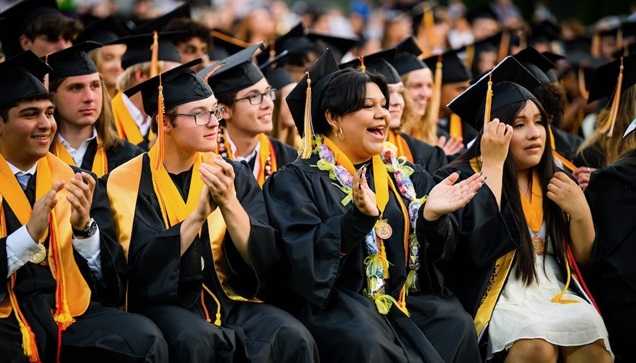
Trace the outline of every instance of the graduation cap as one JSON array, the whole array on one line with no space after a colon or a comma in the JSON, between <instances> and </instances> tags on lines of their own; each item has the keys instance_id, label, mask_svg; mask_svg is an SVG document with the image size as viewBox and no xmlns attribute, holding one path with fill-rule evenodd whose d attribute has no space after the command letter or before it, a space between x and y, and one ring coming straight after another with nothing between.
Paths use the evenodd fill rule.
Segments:
<instances>
[{"instance_id":1,"label":"graduation cap","mask_svg":"<svg viewBox=\"0 0 636 363\"><path fill-rule=\"evenodd\" d=\"M167 71L158 76L153 77L123 92L128 96L141 92L145 114L154 116L157 115L160 78L163 88L163 96L165 109L168 110L183 104L208 98L214 94L208 85L192 71L191 67L201 63L202 59L196 59Z\"/></svg>"},{"instance_id":2,"label":"graduation cap","mask_svg":"<svg viewBox=\"0 0 636 363\"><path fill-rule=\"evenodd\" d=\"M122 68L125 69L134 65L151 61L152 54L151 49L154 39L152 32L147 34L139 34L126 36L105 45L118 44L124 44L128 46L122 57ZM185 32L163 32L159 34L159 44L158 61L167 61L179 63L182 61L179 53L175 46L172 42L172 38L182 36Z\"/></svg>"},{"instance_id":3,"label":"graduation cap","mask_svg":"<svg viewBox=\"0 0 636 363\"><path fill-rule=\"evenodd\" d=\"M259 67L261 71L264 75L270 85L275 89L280 89L290 84L295 83L291 76L283 66L289 53L285 49L285 51L273 58L261 64ZM268 54L263 52L262 54Z\"/></svg>"},{"instance_id":4,"label":"graduation cap","mask_svg":"<svg viewBox=\"0 0 636 363\"><path fill-rule=\"evenodd\" d=\"M52 54L47 57L46 60L50 67L52 68L51 79L60 80L69 77L97 73L98 71L95 64L87 54L92 50L102 47L102 44L91 41L87 41L75 45Z\"/></svg>"},{"instance_id":5,"label":"graduation cap","mask_svg":"<svg viewBox=\"0 0 636 363\"><path fill-rule=\"evenodd\" d=\"M340 37L326 34L316 33L308 33L307 36L308 39L324 49L331 49L333 54L338 62L350 50L359 44L360 40L359 39L351 38Z\"/></svg>"},{"instance_id":6,"label":"graduation cap","mask_svg":"<svg viewBox=\"0 0 636 363\"><path fill-rule=\"evenodd\" d=\"M130 30L122 19L115 16L111 16L104 18L95 18L91 20L85 20L85 24L87 24L83 32L77 37L77 42L92 41L98 42L104 44L114 42L121 37L129 34Z\"/></svg>"},{"instance_id":7,"label":"graduation cap","mask_svg":"<svg viewBox=\"0 0 636 363\"><path fill-rule=\"evenodd\" d=\"M60 17L65 18L58 10L56 0L23 0L4 10L0 15L0 40L2 44L4 53L8 56L16 55L22 51L19 41L20 36L25 33L29 25L41 16Z\"/></svg>"},{"instance_id":8,"label":"graduation cap","mask_svg":"<svg viewBox=\"0 0 636 363\"><path fill-rule=\"evenodd\" d=\"M469 72L457 54L457 50L449 50L441 54L429 57L423 60L430 69L436 69L437 62L441 59L442 65L442 84L447 84L468 81L471 79Z\"/></svg>"},{"instance_id":9,"label":"graduation cap","mask_svg":"<svg viewBox=\"0 0 636 363\"><path fill-rule=\"evenodd\" d=\"M0 64L0 89L4 90L0 94L0 109L13 104L19 100L33 98L48 95L48 91L44 86L42 81L47 73L51 72L51 68L34 54L30 51L26 51L6 60Z\"/></svg>"},{"instance_id":10,"label":"graduation cap","mask_svg":"<svg viewBox=\"0 0 636 363\"><path fill-rule=\"evenodd\" d=\"M251 86L264 78L264 75L252 60L255 52L264 48L262 44L263 43L251 46L219 62L223 65L208 77L208 83L216 94L222 94L235 91L239 91Z\"/></svg>"},{"instance_id":11,"label":"graduation cap","mask_svg":"<svg viewBox=\"0 0 636 363\"><path fill-rule=\"evenodd\" d=\"M543 84L556 81L556 79L551 79L548 72L556 67L548 58L539 53L535 48L529 47L522 50L513 56L517 60L528 69L533 76Z\"/></svg>"},{"instance_id":12,"label":"graduation cap","mask_svg":"<svg viewBox=\"0 0 636 363\"><path fill-rule=\"evenodd\" d=\"M400 76L396 70L386 59L392 59L395 55L397 49L393 48L391 49L382 51L359 58L346 63L340 64L338 68L350 68L359 69L368 72L378 74L383 76L387 84L395 84L401 82Z\"/></svg>"},{"instance_id":13,"label":"graduation cap","mask_svg":"<svg viewBox=\"0 0 636 363\"><path fill-rule=\"evenodd\" d=\"M548 51L543 51L545 52L541 52L541 56L542 55L555 65L559 62L566 59L566 56L556 53Z\"/></svg>"},{"instance_id":14,"label":"graduation cap","mask_svg":"<svg viewBox=\"0 0 636 363\"><path fill-rule=\"evenodd\" d=\"M469 9L466 15L466 18L471 24L480 19L490 19L498 22L499 20L497 15L490 5L485 5L483 6L479 6Z\"/></svg>"},{"instance_id":15,"label":"graduation cap","mask_svg":"<svg viewBox=\"0 0 636 363\"><path fill-rule=\"evenodd\" d=\"M636 83L636 55L623 57L602 66L595 70L592 76L591 86L589 95L588 102L592 102L604 98L611 98L609 118L608 123L601 128L601 132L606 132L610 136L612 135L620 104L621 94Z\"/></svg>"},{"instance_id":16,"label":"graduation cap","mask_svg":"<svg viewBox=\"0 0 636 363\"><path fill-rule=\"evenodd\" d=\"M451 101L447 107L460 116L463 122L467 122L477 130L483 129L485 117L490 121L490 113L506 105L532 100L539 104L530 91L539 86L540 82L522 65L514 57L508 56L491 71L483 76L475 83Z\"/></svg>"},{"instance_id":17,"label":"graduation cap","mask_svg":"<svg viewBox=\"0 0 636 363\"><path fill-rule=\"evenodd\" d=\"M173 9L164 14L153 19L147 21L143 23L136 27L133 31L135 34L139 34L150 33L154 31L162 31L172 20L180 18L191 18L191 11L190 4L186 2L181 4L177 6Z\"/></svg>"},{"instance_id":18,"label":"graduation cap","mask_svg":"<svg viewBox=\"0 0 636 363\"><path fill-rule=\"evenodd\" d=\"M212 45L208 53L210 59L215 60L220 60L228 57L248 47L248 43L229 34L218 29L214 29L210 31L212 40Z\"/></svg>"},{"instance_id":19,"label":"graduation cap","mask_svg":"<svg viewBox=\"0 0 636 363\"><path fill-rule=\"evenodd\" d=\"M557 41L561 39L561 27L557 24L552 21L548 20L544 20L540 22L534 23L531 27L531 33L529 39L530 45L538 43L541 43Z\"/></svg>"},{"instance_id":20,"label":"graduation cap","mask_svg":"<svg viewBox=\"0 0 636 363\"><path fill-rule=\"evenodd\" d=\"M421 50L417 44L415 39L411 36L400 43L395 47L395 55L387 61L394 67L400 76L402 76L412 71L429 67L417 57L421 54Z\"/></svg>"},{"instance_id":21,"label":"graduation cap","mask_svg":"<svg viewBox=\"0 0 636 363\"><path fill-rule=\"evenodd\" d=\"M327 121L323 113L319 111L318 103L323 92L331 79L339 72L345 72L350 70L342 70L338 71L338 65L332 52L329 48L316 60L307 73L295 87L286 98L286 100L300 136L304 137L302 149L300 153L301 158L308 158L311 154L314 129L314 125L321 125L321 129L326 129Z\"/></svg>"},{"instance_id":22,"label":"graduation cap","mask_svg":"<svg viewBox=\"0 0 636 363\"><path fill-rule=\"evenodd\" d=\"M632 43L628 45L621 48L616 51L613 55L614 58L619 58L622 56L628 56L636 54L636 43Z\"/></svg>"},{"instance_id":23,"label":"graduation cap","mask_svg":"<svg viewBox=\"0 0 636 363\"><path fill-rule=\"evenodd\" d=\"M500 60L509 55L512 42L512 34L508 31L500 31L488 37L474 42L474 43L466 45L456 49L456 53L464 52L464 63L466 68L472 71L477 71L477 61L482 53L487 52L492 52L497 54L497 60Z\"/></svg>"}]
</instances>

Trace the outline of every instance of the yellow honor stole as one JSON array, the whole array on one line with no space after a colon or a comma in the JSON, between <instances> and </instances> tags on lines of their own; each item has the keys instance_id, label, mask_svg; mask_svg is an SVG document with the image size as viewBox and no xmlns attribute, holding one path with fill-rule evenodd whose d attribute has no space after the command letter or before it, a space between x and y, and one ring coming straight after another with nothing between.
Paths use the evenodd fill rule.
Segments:
<instances>
[{"instance_id":1,"label":"yellow honor stole","mask_svg":"<svg viewBox=\"0 0 636 363\"><path fill-rule=\"evenodd\" d=\"M66 198L67 192L63 189L58 193L56 206L49 216L48 265L56 282L54 319L58 326L59 334L74 322L74 318L83 314L89 306L91 295L91 291L75 262L72 243L72 228L70 223L71 207ZM32 208L23 190L14 176L5 159L0 154L0 208L2 203L6 202L21 224L25 225L31 217ZM0 318L6 318L14 311L22 336L22 343L25 355L34 363L40 360L35 336L28 322L20 309L14 289L16 278L15 272L10 278L7 284L8 298L0 303ZM36 196L38 200L51 190L54 181L69 181L74 175L72 169L64 162L49 153L38 161L36 172ZM8 232L4 214L0 209L0 237L6 237Z\"/></svg>"},{"instance_id":2,"label":"yellow honor stole","mask_svg":"<svg viewBox=\"0 0 636 363\"><path fill-rule=\"evenodd\" d=\"M101 177L108 173L108 164L107 155L104 147L102 142L98 136L97 138L97 145L95 157L92 166L91 171L97 175L97 177ZM81 165L76 165L75 161L66 148L60 141L56 136L53 146L53 154L68 164L77 167L81 167Z\"/></svg>"},{"instance_id":3,"label":"yellow honor stole","mask_svg":"<svg viewBox=\"0 0 636 363\"><path fill-rule=\"evenodd\" d=\"M404 138L400 135L399 131L393 130L389 130L388 135L388 142L394 145L397 149L397 156L406 158L409 162L414 163L414 159L411 151L408 144Z\"/></svg>"},{"instance_id":4,"label":"yellow honor stole","mask_svg":"<svg viewBox=\"0 0 636 363\"><path fill-rule=\"evenodd\" d=\"M386 255L386 249L383 241L391 237L392 231L387 219L383 219L383 214L389 199L389 188L394 193L402 212L404 224L404 235L403 242L406 266L408 267L410 219L408 210L388 173L388 171L380 155L376 155L372 157L372 168L376 199L377 206L380 214L374 227L377 237L378 251L377 256L369 256L368 258L375 259L383 267L385 280L389 277L389 262ZM324 137L323 142L330 149L334 156L335 164L343 167L353 176L356 172L354 165L344 152L329 138ZM406 305L406 289L404 284L400 291L396 306L400 310L406 315L409 315ZM378 308L386 304L386 301L380 301L384 295L375 301ZM382 231L387 231L386 234Z\"/></svg>"},{"instance_id":5,"label":"yellow honor stole","mask_svg":"<svg viewBox=\"0 0 636 363\"><path fill-rule=\"evenodd\" d=\"M118 92L112 99L111 103L112 107L116 130L120 138L126 140L135 145L138 145L144 141L143 134L142 136L140 130L127 107L124 101L124 96L123 92Z\"/></svg>"}]
</instances>

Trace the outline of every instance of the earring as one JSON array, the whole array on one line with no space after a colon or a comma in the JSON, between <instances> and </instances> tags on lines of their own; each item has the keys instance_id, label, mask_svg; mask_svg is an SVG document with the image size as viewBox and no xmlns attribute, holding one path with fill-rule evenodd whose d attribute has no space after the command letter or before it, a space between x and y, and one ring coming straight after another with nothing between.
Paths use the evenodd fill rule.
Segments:
<instances>
[{"instance_id":1,"label":"earring","mask_svg":"<svg viewBox=\"0 0 636 363\"><path fill-rule=\"evenodd\" d=\"M338 127L336 131L336 136L339 140L343 141L344 139L343 131L341 127Z\"/></svg>"}]
</instances>

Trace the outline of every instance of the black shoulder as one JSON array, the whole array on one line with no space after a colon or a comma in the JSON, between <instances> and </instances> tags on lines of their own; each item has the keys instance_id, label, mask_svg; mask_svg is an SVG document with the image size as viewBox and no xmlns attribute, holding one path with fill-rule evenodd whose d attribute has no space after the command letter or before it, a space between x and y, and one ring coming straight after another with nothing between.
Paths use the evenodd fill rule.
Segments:
<instances>
[{"instance_id":1,"label":"black shoulder","mask_svg":"<svg viewBox=\"0 0 636 363\"><path fill-rule=\"evenodd\" d=\"M279 166L279 168L283 166L291 163L297 159L298 155L296 150L290 146L281 142L275 138L269 137L269 139L273 146L276 153L277 162Z\"/></svg>"}]
</instances>

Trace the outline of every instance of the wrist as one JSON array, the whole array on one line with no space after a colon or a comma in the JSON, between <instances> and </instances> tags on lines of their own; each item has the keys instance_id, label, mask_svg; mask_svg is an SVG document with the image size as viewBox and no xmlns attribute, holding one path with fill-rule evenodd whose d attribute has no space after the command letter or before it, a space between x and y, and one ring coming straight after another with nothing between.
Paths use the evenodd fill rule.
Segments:
<instances>
[{"instance_id":1,"label":"wrist","mask_svg":"<svg viewBox=\"0 0 636 363\"><path fill-rule=\"evenodd\" d=\"M441 218L441 215L437 214L430 210L430 208L427 208L427 205L424 205L423 212L423 217L426 221L431 222L433 222Z\"/></svg>"},{"instance_id":2,"label":"wrist","mask_svg":"<svg viewBox=\"0 0 636 363\"><path fill-rule=\"evenodd\" d=\"M83 226L82 228L77 228L74 226L72 226L72 232L74 237L81 238L88 238L94 235L97 229L97 224L94 219L90 218Z\"/></svg>"}]
</instances>

